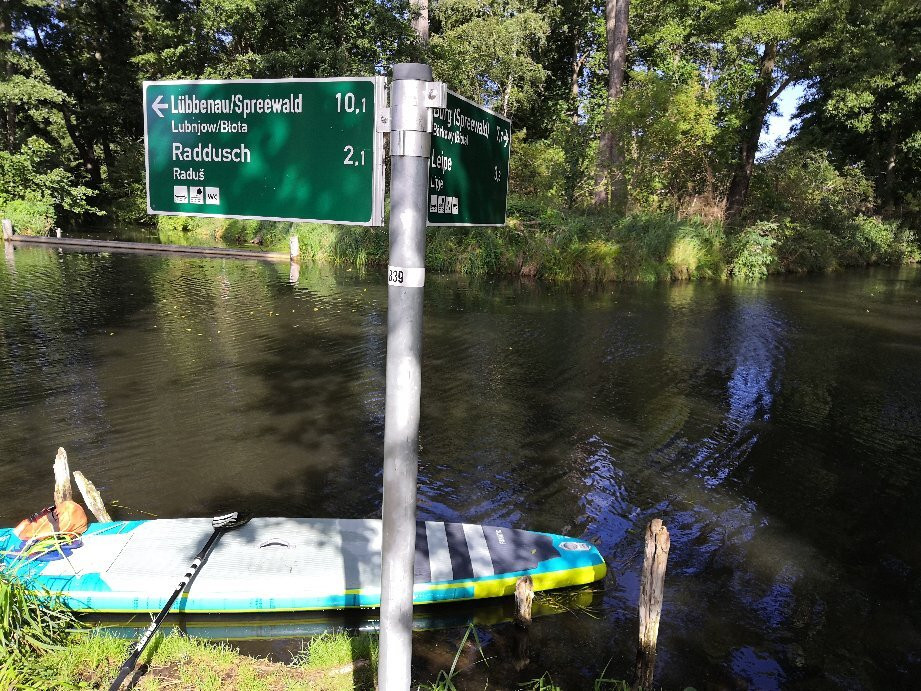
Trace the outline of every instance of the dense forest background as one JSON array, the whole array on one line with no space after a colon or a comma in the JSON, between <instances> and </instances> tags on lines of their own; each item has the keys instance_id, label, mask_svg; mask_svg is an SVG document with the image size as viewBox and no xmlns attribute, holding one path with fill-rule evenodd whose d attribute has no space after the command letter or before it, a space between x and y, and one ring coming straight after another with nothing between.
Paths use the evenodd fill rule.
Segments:
<instances>
[{"instance_id":1,"label":"dense forest background","mask_svg":"<svg viewBox=\"0 0 921 691\"><path fill-rule=\"evenodd\" d=\"M411 4L401 0L4 0L0 14L0 213L25 231L44 232L57 225L150 222L145 213L141 85L144 79L313 77L387 74L393 62L426 61L449 87L512 118L514 129L509 225L500 230L433 231L435 267L591 278L619 278L763 275L770 271L822 269L844 265L917 260L921 204L921 4L913 0L437 0ZM801 92L796 128L784 141L767 151L763 133L781 95L792 87ZM364 261L386 251L386 242L366 234L329 240L326 254L345 258L350 245ZM196 225L188 220L165 219L164 227L187 231Z\"/></svg>"}]
</instances>

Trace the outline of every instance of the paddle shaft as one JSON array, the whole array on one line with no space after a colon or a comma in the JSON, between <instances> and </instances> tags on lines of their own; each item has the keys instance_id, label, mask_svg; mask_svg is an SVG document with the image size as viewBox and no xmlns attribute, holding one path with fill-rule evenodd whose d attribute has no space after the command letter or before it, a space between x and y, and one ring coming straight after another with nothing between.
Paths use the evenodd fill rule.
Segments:
<instances>
[{"instance_id":1,"label":"paddle shaft","mask_svg":"<svg viewBox=\"0 0 921 691\"><path fill-rule=\"evenodd\" d=\"M121 667L117 676L108 691L116 691L121 685L133 669L145 648L168 614L172 606L185 588L194 578L202 563L218 539L229 528L215 528L204 547L199 552L167 602L144 632L135 645L133 650Z\"/></svg>"}]
</instances>

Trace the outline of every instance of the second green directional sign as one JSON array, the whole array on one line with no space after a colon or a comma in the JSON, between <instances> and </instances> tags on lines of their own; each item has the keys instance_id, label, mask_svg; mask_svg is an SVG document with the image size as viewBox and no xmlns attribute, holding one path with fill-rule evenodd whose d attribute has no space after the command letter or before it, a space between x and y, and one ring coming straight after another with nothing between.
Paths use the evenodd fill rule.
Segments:
<instances>
[{"instance_id":1,"label":"second green directional sign","mask_svg":"<svg viewBox=\"0 0 921 691\"><path fill-rule=\"evenodd\" d=\"M384 102L384 81L377 78L144 82L144 103L148 213L280 220L321 221L350 224L381 225L383 210L383 141L375 126L376 108Z\"/></svg>"},{"instance_id":2,"label":"second green directional sign","mask_svg":"<svg viewBox=\"0 0 921 691\"><path fill-rule=\"evenodd\" d=\"M509 120L448 90L446 108L435 110L429 177L429 201L428 224L454 226L479 225L504 225L506 217L511 128Z\"/></svg>"}]
</instances>

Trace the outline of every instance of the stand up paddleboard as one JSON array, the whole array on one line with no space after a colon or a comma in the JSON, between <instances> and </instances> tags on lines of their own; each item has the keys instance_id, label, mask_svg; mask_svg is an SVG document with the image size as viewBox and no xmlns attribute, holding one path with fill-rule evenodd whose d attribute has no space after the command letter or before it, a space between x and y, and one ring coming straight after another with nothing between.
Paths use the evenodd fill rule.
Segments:
<instances>
[{"instance_id":1,"label":"stand up paddleboard","mask_svg":"<svg viewBox=\"0 0 921 691\"><path fill-rule=\"evenodd\" d=\"M286 612L380 606L381 560L381 520L350 519L255 518L245 525L222 536L192 583L172 608L173 612L210 613ZM192 558L214 531L209 518L92 523L76 544L35 557L10 529L0 529L0 557L5 568L34 589L58 596L75 611L106 613L158 612L165 604ZM489 526L419 521L416 530L414 605L512 595L518 577L530 575L536 591L585 584L604 578L607 568L597 549L588 542L559 535Z\"/></svg>"}]
</instances>

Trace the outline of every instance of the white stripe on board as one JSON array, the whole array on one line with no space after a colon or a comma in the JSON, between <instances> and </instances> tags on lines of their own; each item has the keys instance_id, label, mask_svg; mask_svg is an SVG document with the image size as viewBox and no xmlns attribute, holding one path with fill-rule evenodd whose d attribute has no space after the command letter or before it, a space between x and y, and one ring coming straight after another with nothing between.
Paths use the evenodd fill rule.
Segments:
<instances>
[{"instance_id":1,"label":"white stripe on board","mask_svg":"<svg viewBox=\"0 0 921 691\"><path fill-rule=\"evenodd\" d=\"M431 582L448 581L454 578L447 536L444 524L440 522L425 522L428 547Z\"/></svg>"},{"instance_id":2,"label":"white stripe on board","mask_svg":"<svg viewBox=\"0 0 921 691\"><path fill-rule=\"evenodd\" d=\"M478 578L486 577L494 575L494 570L487 543L484 536L483 527L479 525L463 524L464 533L468 548L474 576Z\"/></svg>"}]
</instances>

